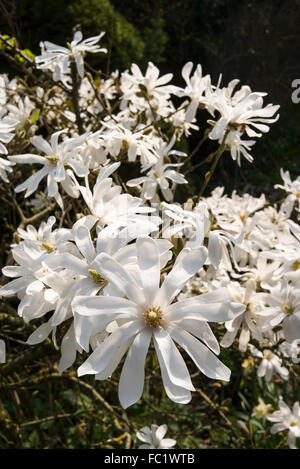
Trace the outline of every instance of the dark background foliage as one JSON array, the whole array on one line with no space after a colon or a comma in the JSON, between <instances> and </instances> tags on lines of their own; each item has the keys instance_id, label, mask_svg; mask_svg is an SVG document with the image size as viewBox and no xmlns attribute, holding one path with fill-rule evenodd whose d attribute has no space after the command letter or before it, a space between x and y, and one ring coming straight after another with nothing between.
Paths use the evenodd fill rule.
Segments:
<instances>
[{"instance_id":1,"label":"dark background foliage","mask_svg":"<svg viewBox=\"0 0 300 469\"><path fill-rule=\"evenodd\" d=\"M231 0L157 0L63 0L59 2L38 0L1 0L0 32L15 36L22 48L29 48L36 54L40 53L39 44L40 40L49 40L62 45L72 37L72 27L79 24L85 37L106 31L103 43L110 51L107 57L89 56L89 62L105 71L124 70L134 61L145 71L149 60L158 65L162 73L173 72L175 84L183 84L180 71L187 60L202 64L205 73L210 73L215 84L222 72L222 85L235 78L239 78L242 84L248 84L254 91L264 91L268 93L265 102L281 105L279 122L273 125L269 133L259 140L252 151L255 161L253 165L244 160L240 171L227 153L209 187L221 184L229 191L233 189L258 193L263 190L271 193L273 184L280 181L279 171L282 166L296 176L300 141L299 130L300 118L300 106L291 102L292 81L300 75L300 37L298 31L300 16L300 0L251 0L247 1ZM188 144L190 151L196 144L200 135L194 133ZM196 173L191 176L196 184L202 173ZM7 71L7 64L2 63L0 71Z\"/></svg>"}]
</instances>

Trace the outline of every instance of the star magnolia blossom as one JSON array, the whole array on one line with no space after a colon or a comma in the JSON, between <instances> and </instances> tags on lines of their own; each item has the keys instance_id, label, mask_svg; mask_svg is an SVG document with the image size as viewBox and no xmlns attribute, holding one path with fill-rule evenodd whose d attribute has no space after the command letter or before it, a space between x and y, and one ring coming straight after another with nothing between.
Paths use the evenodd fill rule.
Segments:
<instances>
[{"instance_id":1,"label":"star magnolia blossom","mask_svg":"<svg viewBox=\"0 0 300 469\"><path fill-rule=\"evenodd\" d=\"M252 416L258 418L265 420L267 416L271 413L273 409L271 404L266 404L261 397L258 397L258 405L253 408Z\"/></svg>"},{"instance_id":2,"label":"star magnolia blossom","mask_svg":"<svg viewBox=\"0 0 300 469\"><path fill-rule=\"evenodd\" d=\"M119 227L132 226L133 230L136 223L144 222L151 225L152 229L149 229L149 233L157 229L157 225L161 222L160 218L154 215L149 218L148 214L154 213L155 209L143 205L142 199L134 197L129 194L121 194L122 188L112 184L112 180L109 176L120 166L120 163L115 163L102 168L99 173L92 192L89 187L88 179L86 177L86 187L82 186L78 187L91 213L90 218L93 217L94 223L98 222L98 226L112 225Z\"/></svg>"},{"instance_id":3,"label":"star magnolia blossom","mask_svg":"<svg viewBox=\"0 0 300 469\"><path fill-rule=\"evenodd\" d=\"M63 203L62 198L58 191L58 183L60 183L65 190L70 196L75 198L79 196L79 192L78 188L74 182L74 177L73 170L78 176L83 177L88 173L88 169L78 154L73 151L82 143L82 138L74 138L68 139L59 144L58 142L59 136L66 130L62 130L52 134L50 144L45 140L40 137L36 136L32 139L31 143L39 150L45 153L45 156L33 154L13 155L8 158L15 163L37 163L44 166L39 170L33 174L25 181L14 189L17 193L26 190L25 198L35 192L42 179L47 175L47 189L49 198L53 196L62 209Z\"/></svg>"},{"instance_id":4,"label":"star magnolia blossom","mask_svg":"<svg viewBox=\"0 0 300 469\"><path fill-rule=\"evenodd\" d=\"M137 438L144 443L144 444L139 447L139 449L167 449L172 447L176 445L176 440L167 438L164 437L167 431L167 425L165 424L160 426L153 424L149 427L144 427L137 432Z\"/></svg>"},{"instance_id":5,"label":"star magnolia blossom","mask_svg":"<svg viewBox=\"0 0 300 469\"><path fill-rule=\"evenodd\" d=\"M152 145L153 147L152 139L140 132L136 130L134 132L124 126L130 124L125 122L117 125L114 123L103 123L104 127L109 131L105 138L107 149L112 156L117 157L122 150L128 153L128 161L135 161L138 155L141 158L142 164L156 164L157 158L153 152Z\"/></svg>"},{"instance_id":6,"label":"star magnolia blossom","mask_svg":"<svg viewBox=\"0 0 300 469\"><path fill-rule=\"evenodd\" d=\"M147 175L128 181L127 184L128 187L135 187L141 184L143 185L141 193L141 197L147 200L154 200L157 195L156 192L159 187L164 197L167 201L171 201L173 198L173 194L172 189L169 188L169 184L168 179L177 184L187 184L188 182L183 176L172 168L182 166L182 163L172 164L162 164L163 159L160 159L151 169L147 174Z\"/></svg>"},{"instance_id":7,"label":"star magnolia blossom","mask_svg":"<svg viewBox=\"0 0 300 469\"><path fill-rule=\"evenodd\" d=\"M190 103L187 108L186 113L186 118L187 122L191 122L194 118L196 114L198 107L206 107L205 92L211 88L211 79L210 75L202 76L202 68L200 64L197 65L194 75L190 77L193 66L193 62L189 62L185 64L182 70L182 75L187 85L185 89L178 92L178 96L187 96L191 99Z\"/></svg>"},{"instance_id":8,"label":"star magnolia blossom","mask_svg":"<svg viewBox=\"0 0 300 469\"><path fill-rule=\"evenodd\" d=\"M229 132L229 133L226 139L226 146L230 151L232 159L237 162L238 165L241 166L241 153L249 162L253 162L253 158L249 153L251 145L252 147L256 142L253 140L241 140L242 133L238 131ZM219 141L220 145L222 142L222 138Z\"/></svg>"},{"instance_id":9,"label":"star magnolia blossom","mask_svg":"<svg viewBox=\"0 0 300 469\"><path fill-rule=\"evenodd\" d=\"M119 384L119 396L122 406L126 408L138 401L143 393L145 358L152 338L160 366L164 387L169 398L178 403L188 403L191 398L191 393L194 389L185 363L174 341L187 352L201 371L210 378L229 381L230 371L212 352L219 353L219 346L206 321L221 322L228 320L245 309L243 305L231 303L227 289L217 290L210 294L194 297L171 304L188 280L203 266L207 256L207 250L203 247L198 250L184 249L178 256L172 271L168 274L160 287L160 257L156 241L146 236L140 236L136 243L138 268L135 273L131 274L108 254L99 255L99 273L123 292L121 296L76 297L73 302L75 321L75 332L78 342L82 346L89 341L90 334L102 330L113 320L120 320L120 327L111 334L90 356L78 369L78 375L95 374L97 379L105 379L111 375L118 365L123 355L129 350L122 371Z\"/></svg>"},{"instance_id":10,"label":"star magnolia blossom","mask_svg":"<svg viewBox=\"0 0 300 469\"><path fill-rule=\"evenodd\" d=\"M291 411L287 404L280 399L279 406L279 410L268 416L267 419L271 422L276 422L271 429L272 434L280 432L286 430L288 430L287 444L289 445L290 449L296 449L296 444L295 446L296 438L300 438L300 413L299 402L295 402L293 406L293 410Z\"/></svg>"},{"instance_id":11,"label":"star magnolia blossom","mask_svg":"<svg viewBox=\"0 0 300 469\"><path fill-rule=\"evenodd\" d=\"M257 377L264 377L267 383L271 381L274 373L276 373L284 379L288 378L289 373L288 369L282 366L282 360L275 354L270 350L266 349L262 351L256 349L253 345L249 344L249 347L253 356L261 359L261 362L258 368L257 373Z\"/></svg>"},{"instance_id":12,"label":"star magnolia blossom","mask_svg":"<svg viewBox=\"0 0 300 469\"><path fill-rule=\"evenodd\" d=\"M263 108L263 97L266 93L251 92L251 89L247 86L243 86L233 94L234 89L240 80L233 80L229 83L228 88L216 89L211 99L211 103L213 108L218 111L221 115L209 135L209 139L222 139L227 129L232 130L238 130L243 133L245 131L249 137L261 137L262 133L257 133L253 128L261 132L268 132L269 128L268 124L276 122L279 118L279 114L275 118L271 118L277 111L280 106L270 104Z\"/></svg>"},{"instance_id":13,"label":"star magnolia blossom","mask_svg":"<svg viewBox=\"0 0 300 469\"><path fill-rule=\"evenodd\" d=\"M185 153L175 150L171 150L176 141L175 134L169 143L158 140L158 141L154 143L154 151L158 158L156 163L153 165L148 165L142 168L142 172L147 171L151 167L146 176L133 179L127 182L128 187L134 187L138 185L143 184L141 195L141 197L147 200L154 200L157 196L156 192L159 187L163 195L166 200L169 201L173 199L173 193L171 188L170 190L168 179L177 184L187 184L188 182L183 176L172 168L180 167L184 163L174 163L164 164L165 157L171 155L186 156Z\"/></svg>"},{"instance_id":14,"label":"star magnolia blossom","mask_svg":"<svg viewBox=\"0 0 300 469\"><path fill-rule=\"evenodd\" d=\"M300 176L298 176L293 182L291 179L289 171L285 171L281 168L280 172L284 185L278 184L273 187L278 188L280 188L284 190L288 193L290 194L290 198L293 202L294 204L297 200L298 202L298 206L297 210L300 211Z\"/></svg>"},{"instance_id":15,"label":"star magnolia blossom","mask_svg":"<svg viewBox=\"0 0 300 469\"><path fill-rule=\"evenodd\" d=\"M271 314L270 326L275 327L281 324L284 336L287 341L291 343L292 342L300 337L300 287L295 287L282 280L281 285L269 288L271 293L269 294L264 294L264 300L267 305L265 308L266 314Z\"/></svg>"},{"instance_id":16,"label":"star magnolia blossom","mask_svg":"<svg viewBox=\"0 0 300 469\"><path fill-rule=\"evenodd\" d=\"M82 79L84 75L84 62L83 57L85 52L95 53L100 52L106 53L108 49L100 48L96 44L103 36L106 33L102 32L96 36L81 41L83 37L81 31L77 31L74 35L72 42L68 46L68 48L56 45L48 41L42 42L40 44L42 50L42 54L34 58L38 68L43 69L49 69L53 71L53 79L57 81L61 80L69 71L69 64L71 60L75 61L78 72Z\"/></svg>"},{"instance_id":17,"label":"star magnolia blossom","mask_svg":"<svg viewBox=\"0 0 300 469\"><path fill-rule=\"evenodd\" d=\"M244 303L245 307L242 313L238 315L231 321L224 323L227 331L221 341L221 346L225 348L230 346L232 344L236 337L240 328L241 330L239 340L239 350L245 352L250 339L251 333L256 340L261 341L263 340L262 333L262 329L268 321L270 317L270 313L263 310L261 294L256 292L256 283L251 279L246 282L244 289L237 283L230 283L228 287L230 290L233 298L240 303Z\"/></svg>"},{"instance_id":18,"label":"star magnolia blossom","mask_svg":"<svg viewBox=\"0 0 300 469\"><path fill-rule=\"evenodd\" d=\"M173 74L169 73L160 77L159 76L159 70L153 63L149 62L145 76L144 77L140 69L136 64L132 64L131 69L132 75L125 71L121 77L121 84L120 86L123 93L121 108L123 110L129 101L131 107L141 111L149 109L149 104L153 111L157 111L161 107L166 106L171 93L175 93L178 88L172 85L165 85L172 79Z\"/></svg>"}]
</instances>

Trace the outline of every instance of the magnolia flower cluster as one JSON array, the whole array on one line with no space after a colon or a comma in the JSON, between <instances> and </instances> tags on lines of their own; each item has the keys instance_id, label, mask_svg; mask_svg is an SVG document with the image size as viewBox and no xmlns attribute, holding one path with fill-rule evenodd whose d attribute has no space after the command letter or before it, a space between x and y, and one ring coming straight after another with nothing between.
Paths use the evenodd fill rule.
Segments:
<instances>
[{"instance_id":1,"label":"magnolia flower cluster","mask_svg":"<svg viewBox=\"0 0 300 469\"><path fill-rule=\"evenodd\" d=\"M283 185L277 185L288 193L280 204L270 205L263 194L259 197L233 192L229 197L220 186L207 197L195 197L182 204L173 202L177 184L189 184L181 169L191 157L179 150L180 140L194 132L215 142L217 159L226 151L241 165L241 155L251 162L250 148L278 117L278 106L263 103L264 93L252 92L248 86L241 86L237 91L238 80L231 81L227 86L213 85L210 75L203 75L201 66L188 62L182 69L183 87L171 85L172 74L162 75L154 63L149 63L145 75L135 63L123 73L116 71L108 77L94 76L85 72L84 56L87 52L104 54L107 50L98 44L103 34L84 40L79 30L66 48L47 42L41 43L41 55L35 58L36 72L53 78L52 88L35 87L26 89L22 83L0 76L0 154L0 177L6 184L14 174L15 192L24 194L36 211L43 210L53 198L62 214L60 221L52 215L36 226L19 227L11 249L13 264L2 268L3 275L11 279L0 288L0 296L19 298L18 316L37 326L26 342L34 346L50 336L55 347L60 350L59 373L65 372L81 356L78 376L93 374L96 380L105 380L111 376L122 362L118 393L121 405L126 408L136 403L142 396L149 350L155 354L166 395L176 403L188 404L195 389L182 353L208 378L229 382L231 371L218 357L222 348L236 347L244 357L250 356L257 367L257 375L268 383L274 380L289 380L289 367L299 362L300 341L299 252L300 230L293 214L299 209L299 178L293 182L289 173L281 171ZM164 439L166 425L141 428L138 436L148 448L174 446L175 440ZM198 114L205 110L211 118L204 133L197 125ZM123 164L135 169L126 182L121 177ZM0 340L0 362L5 361L5 343ZM214 332L215 323L223 330L220 343ZM72 210L67 223L65 216L71 206ZM22 169L17 178L14 165Z\"/></svg>"}]
</instances>

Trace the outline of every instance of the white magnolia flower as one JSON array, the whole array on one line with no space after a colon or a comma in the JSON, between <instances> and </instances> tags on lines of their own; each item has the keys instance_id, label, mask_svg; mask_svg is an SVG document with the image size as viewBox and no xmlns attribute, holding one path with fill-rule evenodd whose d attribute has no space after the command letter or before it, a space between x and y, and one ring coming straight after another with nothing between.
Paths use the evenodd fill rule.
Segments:
<instances>
[{"instance_id":1,"label":"white magnolia flower","mask_svg":"<svg viewBox=\"0 0 300 469\"><path fill-rule=\"evenodd\" d=\"M128 181L127 184L130 187L135 187L142 184L141 198L148 200L155 200L155 197L157 197L157 190L159 187L164 197L167 201L171 201L174 197L172 190L169 186L168 179L174 183L179 184L187 184L188 182L180 173L170 168L176 168L182 166L182 163L175 163L163 164L163 158L160 158L157 163L153 165L146 175ZM148 166L144 168L143 167L142 172L150 168Z\"/></svg>"},{"instance_id":2,"label":"white magnolia flower","mask_svg":"<svg viewBox=\"0 0 300 469\"><path fill-rule=\"evenodd\" d=\"M249 137L261 137L262 134L257 132L268 132L269 128L268 124L275 122L279 119L279 114L274 118L271 117L276 113L280 106L269 104L263 108L263 97L267 93L252 92L248 86L242 86L239 91L234 92L234 89L240 80L232 80L226 88L217 88L213 94L211 102L212 107L220 113L220 117L209 134L209 138L215 140L222 140L227 129L235 131L237 130L242 133L246 132Z\"/></svg>"},{"instance_id":3,"label":"white magnolia flower","mask_svg":"<svg viewBox=\"0 0 300 469\"><path fill-rule=\"evenodd\" d=\"M104 127L108 131L104 138L105 145L107 150L112 156L117 157L121 151L127 153L128 157L128 161L135 161L138 155L141 159L142 164L147 165L156 163L157 157L153 150L153 142L149 137L136 129L135 131L131 131L129 122L123 121L121 125L114 122L103 123Z\"/></svg>"},{"instance_id":4,"label":"white magnolia flower","mask_svg":"<svg viewBox=\"0 0 300 469\"><path fill-rule=\"evenodd\" d=\"M147 200L154 200L157 196L156 192L159 187L163 195L166 200L169 201L173 199L173 194L172 189L169 188L169 183L167 179L171 180L174 184L185 184L189 182L179 173L172 168L183 166L182 163L172 163L164 164L165 158L172 155L182 156L186 156L185 153L172 149L176 141L176 137L174 134L169 143L165 142L160 139L154 142L153 151L157 158L156 163L151 165L151 169L149 171L150 165L147 165L142 168L142 172L149 170L147 175L133 179L127 182L128 187L134 187L143 184L141 195L141 197Z\"/></svg>"},{"instance_id":5,"label":"white magnolia flower","mask_svg":"<svg viewBox=\"0 0 300 469\"><path fill-rule=\"evenodd\" d=\"M56 45L48 41L42 42L40 44L42 51L42 55L34 57L38 68L43 69L50 69L53 73L53 79L56 81L63 79L63 76L69 73L69 65L71 60L75 61L78 73L82 79L84 75L84 59L83 59L85 52L95 53L100 52L106 53L107 49L100 47L96 45L105 33L103 32L96 36L83 40L82 39L83 37L81 31L77 31L74 35L73 39L67 48Z\"/></svg>"},{"instance_id":6,"label":"white magnolia flower","mask_svg":"<svg viewBox=\"0 0 300 469\"><path fill-rule=\"evenodd\" d=\"M161 114L168 103L171 93L175 94L178 88L172 85L167 85L174 75L170 73L159 77L159 70L153 63L149 62L145 77L142 73L140 69L136 64L132 64L131 69L131 74L125 71L121 76L121 82L120 87L123 93L121 108L122 109L128 106L133 109L131 110L148 111L150 116L152 112Z\"/></svg>"},{"instance_id":7,"label":"white magnolia flower","mask_svg":"<svg viewBox=\"0 0 300 469\"><path fill-rule=\"evenodd\" d=\"M113 373L125 353L129 350L122 371L119 384L119 396L122 406L126 408L139 400L143 392L145 359L152 338L161 370L162 378L167 395L175 402L186 403L191 399L190 391L194 390L186 365L174 342L181 346L190 356L200 370L210 378L229 381L230 371L212 352L219 353L219 346L206 321L221 322L228 320L244 310L244 306L231 303L226 289L221 289L209 294L191 298L171 304L188 280L203 266L207 256L206 248L195 250L184 249L178 256L174 266L160 286L160 257L157 243L149 237L139 237L136 242L138 268L132 275L119 263L106 253L99 256L99 273L122 292L122 296L76 297L73 302L75 317L75 332L81 347L84 341L88 343L91 332L101 331L113 320L120 320L120 327L114 332L98 347L78 370L78 375L95 374L97 379L105 379ZM77 332L76 319L80 317L80 326Z\"/></svg>"},{"instance_id":8,"label":"white magnolia flower","mask_svg":"<svg viewBox=\"0 0 300 469\"><path fill-rule=\"evenodd\" d=\"M196 125L196 118L192 119L192 121L187 120L190 118L187 114L185 109L188 104L188 101L184 102L176 111L176 109L171 101L169 101L169 111L166 117L167 121L171 122L175 128L175 132L176 136L180 139L183 134L188 138L191 134L191 130L199 130L199 126Z\"/></svg>"},{"instance_id":9,"label":"white magnolia flower","mask_svg":"<svg viewBox=\"0 0 300 469\"><path fill-rule=\"evenodd\" d=\"M207 91L211 88L211 79L210 75L202 76L202 68L200 64L197 65L194 75L190 77L193 66L193 62L189 62L185 64L182 70L182 75L187 85L185 89L178 92L178 96L187 96L191 99L190 103L187 108L186 113L186 121L191 122L195 118L196 114L198 108L206 108L206 100L205 95Z\"/></svg>"},{"instance_id":10,"label":"white magnolia flower","mask_svg":"<svg viewBox=\"0 0 300 469\"><path fill-rule=\"evenodd\" d=\"M276 422L271 428L271 432L272 434L280 432L286 430L288 430L287 444L289 445L290 449L296 449L296 438L300 437L300 413L299 402L295 402L293 406L293 410L291 411L287 404L281 400L279 402L279 409L272 414L266 418L271 422Z\"/></svg>"},{"instance_id":11,"label":"white magnolia flower","mask_svg":"<svg viewBox=\"0 0 300 469\"><path fill-rule=\"evenodd\" d=\"M221 346L226 348L232 344L236 337L240 328L241 330L239 340L239 351L246 352L251 333L256 340L263 341L262 333L266 323L269 324L270 314L263 310L261 293L256 293L256 283L251 279L246 282L246 288L244 288L235 282L231 282L228 286L233 300L245 304L245 309L231 321L224 323L227 331L221 341Z\"/></svg>"},{"instance_id":12,"label":"white magnolia flower","mask_svg":"<svg viewBox=\"0 0 300 469\"><path fill-rule=\"evenodd\" d=\"M253 345L249 344L249 347L252 354L254 356L261 359L261 362L258 368L257 373L257 377L265 378L266 382L270 382L272 379L274 374L277 373L281 378L287 380L289 373L288 369L282 366L282 360L275 354L271 351L267 349L261 351L255 348Z\"/></svg>"},{"instance_id":13,"label":"white magnolia flower","mask_svg":"<svg viewBox=\"0 0 300 469\"><path fill-rule=\"evenodd\" d=\"M130 268L132 264L136 264L137 259L136 248L135 244L127 245L139 234L148 234L151 229L151 227L143 222L136 226L137 230L132 232L126 228L118 230L109 226L101 230L98 234L95 247L90 232L94 222L92 218L86 218L85 220L81 219L73 226L74 241L75 245L73 251L55 252L43 262L43 266L50 270L55 270L60 269L60 273L65 270L70 271L70 279L69 284L76 282L77 288L77 294L93 296L101 293L102 291L104 295L111 294L119 294L121 290L113 288L99 273L100 263L99 259L102 253L108 254L121 264ZM157 240L162 263L168 261L171 256L165 255L172 246L167 240ZM53 320L51 325L57 325Z\"/></svg>"},{"instance_id":14,"label":"white magnolia flower","mask_svg":"<svg viewBox=\"0 0 300 469\"><path fill-rule=\"evenodd\" d=\"M197 249L207 241L208 251L208 257L211 264L216 269L221 265L231 271L231 264L228 253L227 244L233 251L233 244L241 242L244 233L241 233L235 238L226 230L215 229L216 225L212 231L212 225L207 206L205 202L201 202L192 209L192 205L188 202L184 204L184 208L177 204L168 204L163 202L164 215L167 217L166 226L163 231L163 237L167 238L174 237L188 238L185 246L193 249Z\"/></svg>"},{"instance_id":15,"label":"white magnolia flower","mask_svg":"<svg viewBox=\"0 0 300 469\"><path fill-rule=\"evenodd\" d=\"M7 104L6 107L8 111L7 118L17 122L15 129L19 129L23 128L26 123L31 123L32 112L35 108L34 104L30 100L28 96L25 96L24 100L17 95L15 100L15 104Z\"/></svg>"},{"instance_id":16,"label":"white magnolia flower","mask_svg":"<svg viewBox=\"0 0 300 469\"><path fill-rule=\"evenodd\" d=\"M238 131L230 131L226 139L226 148L230 151L232 159L237 162L238 165L241 166L241 153L249 162L253 162L253 158L249 153L251 148L249 148L255 144L254 140L241 140L242 133ZM220 145L222 142L222 138L219 141Z\"/></svg>"},{"instance_id":17,"label":"white magnolia flower","mask_svg":"<svg viewBox=\"0 0 300 469\"><path fill-rule=\"evenodd\" d=\"M167 431L167 425L165 424L159 426L155 424L151 424L151 428L146 426L141 429L137 432L137 438L144 443L144 444L139 447L139 449L167 449L172 447L176 445L176 440L167 438L164 437Z\"/></svg>"},{"instance_id":18,"label":"white magnolia flower","mask_svg":"<svg viewBox=\"0 0 300 469\"><path fill-rule=\"evenodd\" d=\"M280 172L282 180L283 180L283 185L279 184L277 184L273 187L278 188L280 188L284 190L289 194L291 195L290 198L292 200L293 204L297 201L298 201L298 209L300 212L300 176L298 176L293 182L291 179L289 171L285 171L281 168Z\"/></svg>"},{"instance_id":19,"label":"white magnolia flower","mask_svg":"<svg viewBox=\"0 0 300 469\"><path fill-rule=\"evenodd\" d=\"M65 280L57 277L57 274L50 273L43 263L51 254L68 251L72 252L73 245L68 241L73 238L71 231L67 229L57 229L52 232L52 227L55 222L55 217L50 217L46 223L42 222L38 230L29 224L26 230L19 228L18 233L23 240L18 244L13 245L12 254L15 261L18 265L7 266L2 269L4 275L14 279L3 286L0 290L0 295L10 297L16 295L21 299L18 308L18 313L25 321L29 321L35 318L41 317L48 312L56 308L58 296L52 289L47 287L51 277L51 283L65 284Z\"/></svg>"},{"instance_id":20,"label":"white magnolia flower","mask_svg":"<svg viewBox=\"0 0 300 469\"><path fill-rule=\"evenodd\" d=\"M52 304L53 300L50 296L51 292L47 291L44 282L45 278L48 273L42 266L42 261L49 255L46 249L42 250L37 246L26 239L20 246L15 247L12 251L13 258L19 265L3 267L2 271L5 276L15 278L0 289L0 295L7 297L18 295L21 300L18 307L18 314L26 320L30 320L34 317L41 317L47 312L52 309Z\"/></svg>"},{"instance_id":21,"label":"white magnolia flower","mask_svg":"<svg viewBox=\"0 0 300 469\"><path fill-rule=\"evenodd\" d=\"M256 418L259 418L265 420L267 416L271 413L273 409L271 404L266 404L261 397L258 397L258 405L255 406L251 415Z\"/></svg>"},{"instance_id":22,"label":"white magnolia flower","mask_svg":"<svg viewBox=\"0 0 300 469\"><path fill-rule=\"evenodd\" d=\"M246 281L251 278L256 281L257 289L269 289L270 287L275 285L276 281L274 278L274 273L280 264L278 261L270 262L269 263L267 258L261 255L259 255L255 260L254 266L248 264L242 269L244 272L237 275L232 274L246 282Z\"/></svg>"},{"instance_id":23,"label":"white magnolia flower","mask_svg":"<svg viewBox=\"0 0 300 469\"><path fill-rule=\"evenodd\" d=\"M149 216L151 213L155 212L155 208L151 208L143 205L142 198L134 197L129 194L121 194L122 188L117 185L113 185L112 178L108 177L120 166L120 162L105 166L101 169L98 176L92 192L89 187L88 179L86 177L86 187L82 186L78 187L91 213L90 217L93 217L94 223L98 222L97 228L107 225L113 225L116 227L122 227L131 226L134 231L136 223L144 222L152 227L148 232L157 230L157 225L161 223L161 219L155 215Z\"/></svg>"},{"instance_id":24,"label":"white magnolia flower","mask_svg":"<svg viewBox=\"0 0 300 469\"><path fill-rule=\"evenodd\" d=\"M63 208L63 202L58 190L58 183L60 183L69 196L77 198L79 195L79 191L74 179L74 172L78 177L83 177L87 175L88 169L79 154L75 151L82 142L85 136L67 139L61 143L58 143L59 136L66 130L60 130L51 135L50 144L41 137L35 136L31 142L37 149L45 153L45 156L34 154L13 155L8 157L12 161L19 164L30 163L35 163L43 165L41 169L34 173L24 182L15 188L16 193L26 190L25 199L35 192L42 179L47 176L47 193L49 197L54 197L61 208Z\"/></svg>"},{"instance_id":25,"label":"white magnolia flower","mask_svg":"<svg viewBox=\"0 0 300 469\"><path fill-rule=\"evenodd\" d=\"M295 287L287 283L287 281L282 281L281 284L269 288L271 294L264 294L265 312L270 315L270 327L273 328L281 324L281 325L285 339L290 343L300 338L300 287Z\"/></svg>"},{"instance_id":26,"label":"white magnolia flower","mask_svg":"<svg viewBox=\"0 0 300 469\"><path fill-rule=\"evenodd\" d=\"M287 357L292 359L292 362L296 364L300 362L300 338L299 338L290 343L286 341L284 342L279 345L279 349L283 356Z\"/></svg>"}]
</instances>

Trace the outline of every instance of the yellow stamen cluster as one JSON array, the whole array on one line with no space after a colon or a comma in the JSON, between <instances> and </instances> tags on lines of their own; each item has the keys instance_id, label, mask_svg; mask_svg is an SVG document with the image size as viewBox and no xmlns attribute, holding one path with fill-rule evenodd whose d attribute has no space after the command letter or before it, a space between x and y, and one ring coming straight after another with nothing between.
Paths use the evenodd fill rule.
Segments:
<instances>
[{"instance_id":1,"label":"yellow stamen cluster","mask_svg":"<svg viewBox=\"0 0 300 469\"><path fill-rule=\"evenodd\" d=\"M162 325L163 319L163 313L160 307L149 307L143 314L145 320L146 326L156 328Z\"/></svg>"},{"instance_id":2,"label":"yellow stamen cluster","mask_svg":"<svg viewBox=\"0 0 300 469\"><path fill-rule=\"evenodd\" d=\"M297 260L292 264L292 268L295 272L296 271L298 270L300 266L300 262Z\"/></svg>"},{"instance_id":3,"label":"yellow stamen cluster","mask_svg":"<svg viewBox=\"0 0 300 469\"><path fill-rule=\"evenodd\" d=\"M104 285L108 283L107 282L105 278L101 276L101 274L97 272L97 271L93 269L89 269L88 271L92 277L94 282L98 284Z\"/></svg>"},{"instance_id":4,"label":"yellow stamen cluster","mask_svg":"<svg viewBox=\"0 0 300 469\"><path fill-rule=\"evenodd\" d=\"M288 305L284 305L283 307L285 312L288 314L292 314L294 310L292 306Z\"/></svg>"},{"instance_id":5,"label":"yellow stamen cluster","mask_svg":"<svg viewBox=\"0 0 300 469\"><path fill-rule=\"evenodd\" d=\"M268 352L266 353L264 358L268 360L271 360L272 356L270 352Z\"/></svg>"},{"instance_id":6,"label":"yellow stamen cluster","mask_svg":"<svg viewBox=\"0 0 300 469\"><path fill-rule=\"evenodd\" d=\"M52 155L54 156L46 156L46 158L52 166L56 166L58 162L59 159L58 156Z\"/></svg>"},{"instance_id":7,"label":"yellow stamen cluster","mask_svg":"<svg viewBox=\"0 0 300 469\"><path fill-rule=\"evenodd\" d=\"M49 254L50 253L53 252L54 248L48 244L46 243L42 243L42 245L46 250Z\"/></svg>"}]
</instances>

